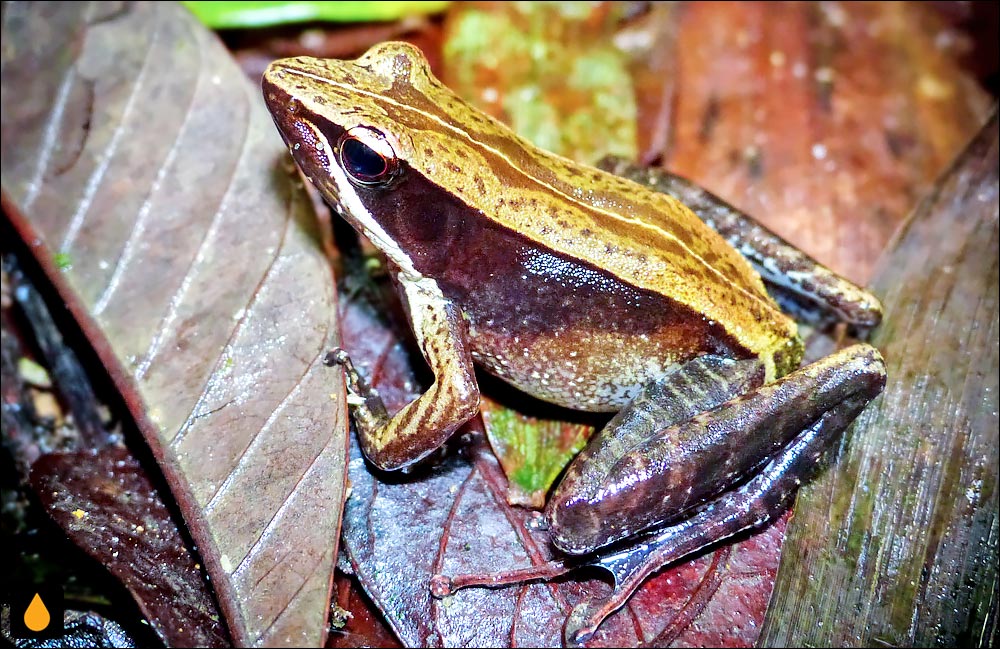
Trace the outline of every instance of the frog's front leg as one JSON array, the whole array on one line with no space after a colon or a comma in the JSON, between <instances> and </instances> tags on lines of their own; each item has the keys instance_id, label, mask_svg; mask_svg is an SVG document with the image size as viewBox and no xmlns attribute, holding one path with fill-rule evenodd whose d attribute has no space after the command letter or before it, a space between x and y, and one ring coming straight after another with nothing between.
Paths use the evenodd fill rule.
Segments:
<instances>
[{"instance_id":1,"label":"frog's front leg","mask_svg":"<svg viewBox=\"0 0 1000 649\"><path fill-rule=\"evenodd\" d=\"M363 452L372 463L384 470L396 470L416 462L442 445L455 430L478 412L480 395L466 338L467 327L459 309L444 297L435 281L424 277L413 279L400 274L398 281L416 340L435 377L433 385L424 393L390 418L380 397L355 370L344 350L337 350L330 355L330 361L346 366L351 407Z\"/></svg>"}]
</instances>

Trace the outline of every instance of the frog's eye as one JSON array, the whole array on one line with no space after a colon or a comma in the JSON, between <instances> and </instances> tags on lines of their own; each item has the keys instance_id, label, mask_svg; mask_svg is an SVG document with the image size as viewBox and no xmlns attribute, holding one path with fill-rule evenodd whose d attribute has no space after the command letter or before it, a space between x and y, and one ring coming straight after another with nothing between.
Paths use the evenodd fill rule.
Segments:
<instances>
[{"instance_id":1,"label":"frog's eye","mask_svg":"<svg viewBox=\"0 0 1000 649\"><path fill-rule=\"evenodd\" d=\"M388 184L397 174L399 169L399 162L391 144L383 133L369 127L359 126L350 129L342 135L338 143L337 152L340 165L352 182L367 186Z\"/></svg>"}]
</instances>

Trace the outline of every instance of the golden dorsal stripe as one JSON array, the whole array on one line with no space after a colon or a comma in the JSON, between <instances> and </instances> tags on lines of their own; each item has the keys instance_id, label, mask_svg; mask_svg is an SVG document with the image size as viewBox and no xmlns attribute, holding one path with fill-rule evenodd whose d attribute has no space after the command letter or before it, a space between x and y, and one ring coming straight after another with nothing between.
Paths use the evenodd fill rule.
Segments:
<instances>
[{"instance_id":1,"label":"golden dorsal stripe","mask_svg":"<svg viewBox=\"0 0 1000 649\"><path fill-rule=\"evenodd\" d=\"M467 130L425 110L398 101L386 95L382 95L299 70L294 71L322 83L338 86L347 93L368 95L376 102L385 101L407 112L419 114L461 136L477 148L482 148L505 162L510 169L515 170L532 184L547 190L553 195L586 211L599 213L610 218L649 230L673 241L684 249L690 256L703 264L706 269L715 274L725 283L743 292L752 300L761 301L762 296L748 291L745 287L735 283L682 241L673 233L643 219L630 217L581 200L528 172L500 150L477 139ZM547 164L550 156L569 165L576 164L551 152L542 153L535 146L514 134L490 117L486 115L499 129L493 136L507 139L516 138L520 146L530 153L534 162L553 172L553 168ZM686 217L697 220L697 215L684 213L691 210L668 195L653 192L642 186L588 167L587 171L615 178L640 193L655 197L677 216L678 211ZM749 269L749 265L739 266L728 263L738 272ZM425 93L411 85L414 90L427 97ZM765 302L762 306L773 308ZM741 279L747 280L748 272ZM601 188L610 191L606 186Z\"/></svg>"}]
</instances>

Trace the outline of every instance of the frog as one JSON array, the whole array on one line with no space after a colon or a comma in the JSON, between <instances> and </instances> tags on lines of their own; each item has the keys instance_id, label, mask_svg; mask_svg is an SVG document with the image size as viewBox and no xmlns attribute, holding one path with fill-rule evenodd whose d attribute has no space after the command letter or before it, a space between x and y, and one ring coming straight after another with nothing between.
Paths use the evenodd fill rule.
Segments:
<instances>
[{"instance_id":1,"label":"frog","mask_svg":"<svg viewBox=\"0 0 1000 649\"><path fill-rule=\"evenodd\" d=\"M625 558L614 598L581 614L569 634L580 642L651 573L667 562L776 518L823 454L885 385L885 364L877 349L861 341L800 368L805 350L796 322L778 305L799 305L798 314L836 319L865 332L878 324L882 310L877 298L809 257L717 197L678 177L632 173L632 179L542 150L457 96L434 76L418 47L387 41L351 61L297 57L271 62L261 79L265 103L297 166L330 206L384 255L416 342L435 379L430 387L393 415L341 348L331 353L328 361L345 369L352 413L362 454L380 471L403 471L423 461L480 411L476 366L542 401L581 411L616 413L567 467L543 513L554 547L571 559L609 552L636 537L659 538L668 548L639 562Z\"/></svg>"}]
</instances>

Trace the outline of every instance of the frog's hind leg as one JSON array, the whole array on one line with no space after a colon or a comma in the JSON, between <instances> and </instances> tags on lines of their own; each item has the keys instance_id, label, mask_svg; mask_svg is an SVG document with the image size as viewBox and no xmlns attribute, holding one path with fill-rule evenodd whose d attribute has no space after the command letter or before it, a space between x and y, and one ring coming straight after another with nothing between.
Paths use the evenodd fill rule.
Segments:
<instances>
[{"instance_id":1,"label":"frog's hind leg","mask_svg":"<svg viewBox=\"0 0 1000 649\"><path fill-rule=\"evenodd\" d=\"M622 420L614 420L574 461L548 503L547 512L554 544L569 554L584 554L658 525L685 516L758 473L762 466L794 443L793 439L843 403L851 404L852 419L884 386L884 365L877 349L865 344L849 347L764 386L753 386L738 396L721 393L722 398L688 418L656 421L653 417L630 416L628 407ZM824 440L833 439L846 425L832 430L826 425Z\"/></svg>"},{"instance_id":2,"label":"frog's hind leg","mask_svg":"<svg viewBox=\"0 0 1000 649\"><path fill-rule=\"evenodd\" d=\"M608 615L620 608L651 573L705 547L773 519L784 510L798 486L814 471L822 455L884 386L886 368L878 351L866 344L849 347L771 383L762 386L757 361L736 361L707 356L690 362L644 390L636 400L617 415L568 468L547 509L554 544L571 554L581 555L498 575L436 575L431 588L436 598L470 586L497 586L550 578L585 565L604 568L614 576L615 586L610 598L577 606L568 619L564 634L569 642L584 642ZM595 555L601 547L645 530L607 554Z\"/></svg>"},{"instance_id":3,"label":"frog's hind leg","mask_svg":"<svg viewBox=\"0 0 1000 649\"><path fill-rule=\"evenodd\" d=\"M706 500L683 513L688 518L646 535L626 549L597 558L590 565L606 568L615 578L615 588L609 599L584 604L573 611L567 623L566 638L578 642L590 636L607 615L619 608L653 571L711 544L767 522L783 511L800 483L814 471L823 453L885 385L884 365L878 351L867 345L856 345L839 352L678 425L674 425L627 456L602 487L601 513L606 515L623 506L623 498L609 497L628 479L649 474L647 469L636 471L635 462L667 472L667 489L684 494L689 490L676 483L700 477L710 482L736 478L737 466L752 467L756 474L736 489ZM773 448L761 469L741 456L759 451L762 444ZM663 458L655 455L665 451L669 462L685 454L687 465L678 469L663 466ZM661 487L640 486L644 498L655 500ZM718 488L719 482L696 490L705 493ZM676 449L684 445L691 447L680 454ZM627 487L620 490L630 501Z\"/></svg>"},{"instance_id":4,"label":"frog's hind leg","mask_svg":"<svg viewBox=\"0 0 1000 649\"><path fill-rule=\"evenodd\" d=\"M683 364L658 380L649 382L632 401L612 418L600 433L593 435L587 445L567 468L549 502L546 513L553 525L555 544L569 554L583 554L619 538L625 537L661 520L659 511L648 511L643 504L629 503L611 519L605 518L600 504L606 495L609 476L621 473L623 459L633 455L646 444L661 437L671 426L687 422L699 414L710 411L731 399L751 392L763 384L765 372L763 364L757 359L738 360L705 354ZM639 469L640 482L655 477ZM567 535L559 534L562 527L569 529ZM631 524L641 520L638 526Z\"/></svg>"}]
</instances>

